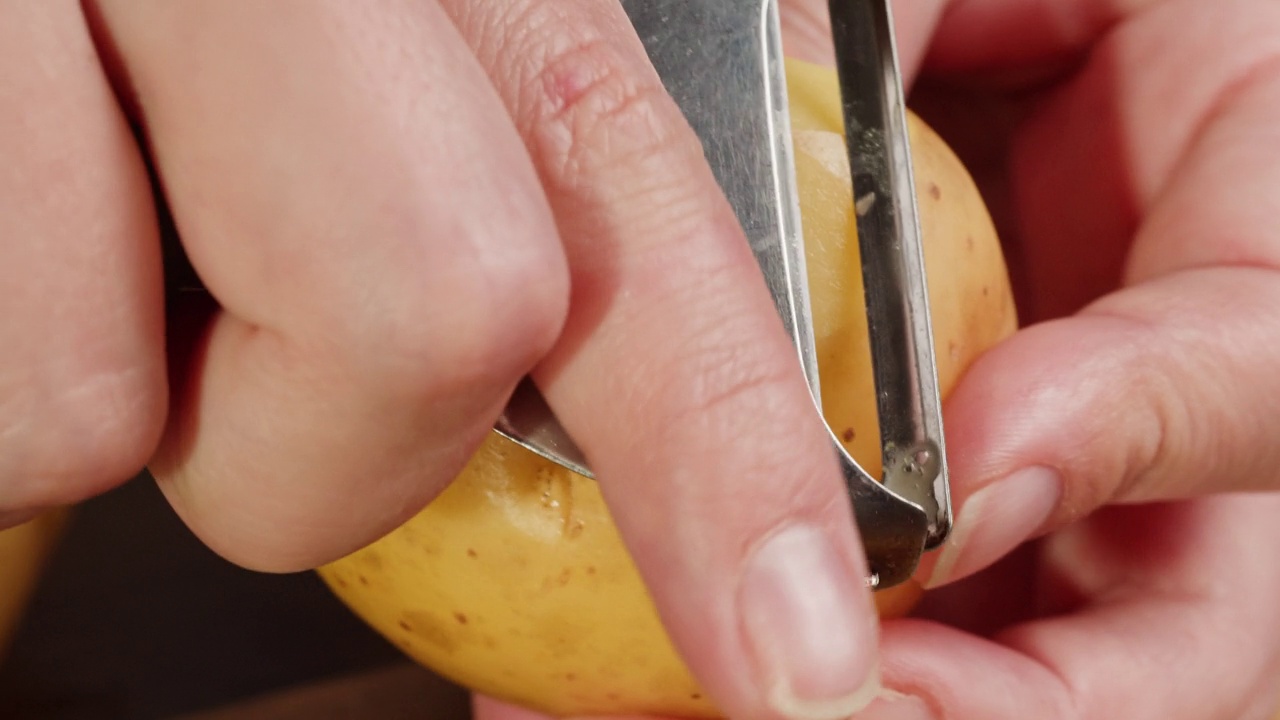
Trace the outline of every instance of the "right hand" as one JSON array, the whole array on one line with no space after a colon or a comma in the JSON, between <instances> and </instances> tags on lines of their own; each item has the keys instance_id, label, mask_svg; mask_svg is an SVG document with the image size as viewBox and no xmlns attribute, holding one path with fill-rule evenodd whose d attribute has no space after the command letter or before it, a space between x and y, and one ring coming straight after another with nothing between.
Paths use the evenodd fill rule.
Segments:
<instances>
[{"instance_id":1,"label":"right hand","mask_svg":"<svg viewBox=\"0 0 1280 720\"><path fill-rule=\"evenodd\" d=\"M618 2L594 0L277 0L273 2L0 0L0 307L0 523L11 525L43 507L76 502L123 482L147 464L177 513L213 549L240 565L274 572L309 569L369 543L420 509L460 470L521 377L529 372L590 459L620 528L676 643L717 704L739 717L839 715L873 694L877 628L864 559L838 469L796 358L744 236L703 158L699 143L659 81ZM166 308L151 163L187 255L215 304L178 294Z\"/></svg>"}]
</instances>

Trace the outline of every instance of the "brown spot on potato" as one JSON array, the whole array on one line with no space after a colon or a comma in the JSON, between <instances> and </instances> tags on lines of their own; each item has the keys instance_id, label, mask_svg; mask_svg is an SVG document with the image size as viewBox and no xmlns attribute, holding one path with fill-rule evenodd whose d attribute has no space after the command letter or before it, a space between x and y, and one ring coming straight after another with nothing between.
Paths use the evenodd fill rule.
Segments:
<instances>
[{"instance_id":1,"label":"brown spot on potato","mask_svg":"<svg viewBox=\"0 0 1280 720\"><path fill-rule=\"evenodd\" d=\"M990 293L990 287L984 285L982 288L982 293L983 297L989 297Z\"/></svg>"},{"instance_id":2,"label":"brown spot on potato","mask_svg":"<svg viewBox=\"0 0 1280 720\"><path fill-rule=\"evenodd\" d=\"M931 182L929 184L928 191L931 197L935 200L940 200L942 196L941 188L935 183Z\"/></svg>"},{"instance_id":3,"label":"brown spot on potato","mask_svg":"<svg viewBox=\"0 0 1280 720\"><path fill-rule=\"evenodd\" d=\"M529 628L528 639L537 645L542 653L546 653L549 657L559 659L572 658L593 645L594 639L591 633L571 615L545 617L536 627Z\"/></svg>"},{"instance_id":4,"label":"brown spot on potato","mask_svg":"<svg viewBox=\"0 0 1280 720\"><path fill-rule=\"evenodd\" d=\"M456 650L458 643L458 635L454 630L435 615L424 612L408 612L405 618L412 630L414 636L446 653L452 653Z\"/></svg>"},{"instance_id":5,"label":"brown spot on potato","mask_svg":"<svg viewBox=\"0 0 1280 720\"><path fill-rule=\"evenodd\" d=\"M966 251L971 252L975 249L975 239L970 235L965 238Z\"/></svg>"},{"instance_id":6,"label":"brown spot on potato","mask_svg":"<svg viewBox=\"0 0 1280 720\"><path fill-rule=\"evenodd\" d=\"M472 548L469 548L465 551L468 557L475 558L479 556L476 550Z\"/></svg>"},{"instance_id":7,"label":"brown spot on potato","mask_svg":"<svg viewBox=\"0 0 1280 720\"><path fill-rule=\"evenodd\" d=\"M398 622L398 626L403 630L407 632L412 632L412 628L410 624L404 619L400 619Z\"/></svg>"},{"instance_id":8,"label":"brown spot on potato","mask_svg":"<svg viewBox=\"0 0 1280 720\"><path fill-rule=\"evenodd\" d=\"M570 581L572 576L572 572L571 568L564 568L557 578L557 583L561 586L566 586Z\"/></svg>"},{"instance_id":9,"label":"brown spot on potato","mask_svg":"<svg viewBox=\"0 0 1280 720\"><path fill-rule=\"evenodd\" d=\"M577 680L577 674L570 672L564 674L564 679L567 681L572 682Z\"/></svg>"},{"instance_id":10,"label":"brown spot on potato","mask_svg":"<svg viewBox=\"0 0 1280 720\"><path fill-rule=\"evenodd\" d=\"M587 566L585 570L587 575L597 575L597 570L595 566Z\"/></svg>"},{"instance_id":11,"label":"brown spot on potato","mask_svg":"<svg viewBox=\"0 0 1280 720\"><path fill-rule=\"evenodd\" d=\"M852 442L856 437L856 433L853 427L847 427L842 433L841 438L846 442Z\"/></svg>"},{"instance_id":12,"label":"brown spot on potato","mask_svg":"<svg viewBox=\"0 0 1280 720\"><path fill-rule=\"evenodd\" d=\"M453 614L454 619L460 624L464 625L468 623L469 619L467 615L462 612L458 611Z\"/></svg>"},{"instance_id":13,"label":"brown spot on potato","mask_svg":"<svg viewBox=\"0 0 1280 720\"><path fill-rule=\"evenodd\" d=\"M361 585L368 587L370 583L367 577L363 574L356 577Z\"/></svg>"}]
</instances>

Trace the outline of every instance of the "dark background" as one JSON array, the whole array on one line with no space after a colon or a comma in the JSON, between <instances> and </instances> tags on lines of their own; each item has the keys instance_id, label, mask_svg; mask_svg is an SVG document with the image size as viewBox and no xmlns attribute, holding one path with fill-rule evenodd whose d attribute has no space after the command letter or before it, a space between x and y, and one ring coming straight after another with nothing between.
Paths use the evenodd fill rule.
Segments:
<instances>
[{"instance_id":1,"label":"dark background","mask_svg":"<svg viewBox=\"0 0 1280 720\"><path fill-rule=\"evenodd\" d=\"M245 571L219 558L197 541L174 515L150 478L143 477L81 506L73 516L6 659L0 667L0 720L105 720L172 717L218 707L295 686L406 663L401 655L341 606L314 574L270 575Z\"/></svg>"}]
</instances>

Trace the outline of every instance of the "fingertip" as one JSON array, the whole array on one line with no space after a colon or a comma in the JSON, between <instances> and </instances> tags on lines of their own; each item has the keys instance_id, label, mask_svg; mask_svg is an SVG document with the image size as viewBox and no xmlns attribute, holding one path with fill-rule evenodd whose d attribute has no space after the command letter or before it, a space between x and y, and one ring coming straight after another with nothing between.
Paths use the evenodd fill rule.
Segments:
<instances>
[{"instance_id":1,"label":"fingertip","mask_svg":"<svg viewBox=\"0 0 1280 720\"><path fill-rule=\"evenodd\" d=\"M1038 534L1103 501L1107 479L1123 471L1103 464L1111 458L1098 450L1108 431L1108 419L1099 415L1110 407L1097 401L1117 377L1115 351L1123 334L1103 322L1073 318L1027 328L985 353L967 371L946 402L947 442L956 522L944 546L922 562L916 576L929 590L968 576L984 568ZM1092 459L1081 460L1081 450L1087 448Z\"/></svg>"},{"instance_id":2,"label":"fingertip","mask_svg":"<svg viewBox=\"0 0 1280 720\"><path fill-rule=\"evenodd\" d=\"M22 525L36 517L43 512L43 508L24 508L22 509L6 510L0 509L0 531L16 527Z\"/></svg>"},{"instance_id":3,"label":"fingertip","mask_svg":"<svg viewBox=\"0 0 1280 720\"><path fill-rule=\"evenodd\" d=\"M931 568L921 573L925 589L933 589L968 576L990 565L1041 531L1057 508L1063 493L1063 481L1060 473L1053 468L1034 466L1016 471L970 495L960 510L952 533Z\"/></svg>"},{"instance_id":4,"label":"fingertip","mask_svg":"<svg viewBox=\"0 0 1280 720\"><path fill-rule=\"evenodd\" d=\"M121 361L125 369L69 367L55 360L44 363L37 386L20 389L12 398L14 410L27 409L20 422L14 422L0 446L6 451L0 459L0 509L25 512L31 509L74 504L114 488L139 475L159 444L166 418L167 388L162 371L147 348L136 363L132 358ZM132 354L136 347L120 354ZM4 415L0 423L12 419Z\"/></svg>"},{"instance_id":5,"label":"fingertip","mask_svg":"<svg viewBox=\"0 0 1280 720\"><path fill-rule=\"evenodd\" d=\"M866 565L849 563L821 528L794 524L769 536L747 560L739 591L739 607L748 644L768 703L781 715L792 720L839 720L863 708L874 698L880 684L875 651L879 632L874 603L865 582Z\"/></svg>"}]
</instances>

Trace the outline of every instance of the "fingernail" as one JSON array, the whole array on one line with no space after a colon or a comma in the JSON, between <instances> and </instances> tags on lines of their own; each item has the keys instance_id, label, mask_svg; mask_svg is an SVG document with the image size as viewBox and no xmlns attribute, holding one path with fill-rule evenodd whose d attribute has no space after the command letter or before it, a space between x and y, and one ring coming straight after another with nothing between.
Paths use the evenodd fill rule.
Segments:
<instances>
[{"instance_id":1,"label":"fingernail","mask_svg":"<svg viewBox=\"0 0 1280 720\"><path fill-rule=\"evenodd\" d=\"M928 703L917 697L896 693L882 691L881 696L865 710L855 715L853 720L937 720Z\"/></svg>"},{"instance_id":2,"label":"fingernail","mask_svg":"<svg viewBox=\"0 0 1280 720\"><path fill-rule=\"evenodd\" d=\"M756 661L759 680L774 711L792 720L844 720L873 701L880 686L875 653L878 634L874 606L859 573L842 557L822 530L807 526L791 526L771 536L751 557L744 573L739 598L743 626Z\"/></svg>"},{"instance_id":3,"label":"fingernail","mask_svg":"<svg viewBox=\"0 0 1280 720\"><path fill-rule=\"evenodd\" d=\"M1023 542L1046 522L1060 501L1062 490L1062 479L1057 471L1044 467L1033 467L1018 471L973 494L961 508L956 524L925 587L932 588L982 569Z\"/></svg>"}]
</instances>

